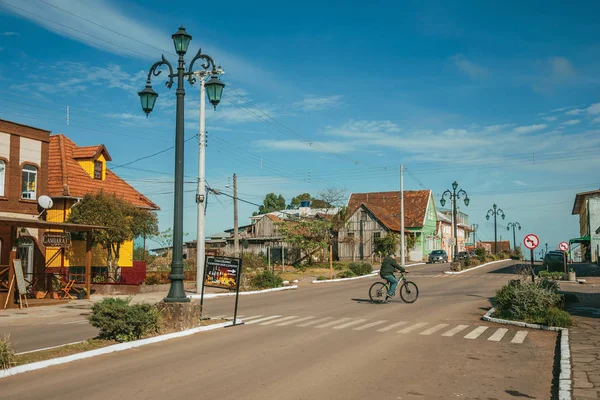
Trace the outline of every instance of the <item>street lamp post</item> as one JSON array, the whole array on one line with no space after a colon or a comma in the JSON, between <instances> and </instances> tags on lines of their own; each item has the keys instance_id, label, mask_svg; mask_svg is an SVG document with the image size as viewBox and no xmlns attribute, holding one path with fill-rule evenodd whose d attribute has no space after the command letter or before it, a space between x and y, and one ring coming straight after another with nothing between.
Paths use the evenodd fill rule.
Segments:
<instances>
[{"instance_id":1,"label":"street lamp post","mask_svg":"<svg viewBox=\"0 0 600 400\"><path fill-rule=\"evenodd\" d=\"M489 220L491 215L493 215L494 219L494 254L497 254L497 216L500 215L502 219L505 219L505 215L502 209L498 208L496 204L493 204L493 208L489 210L488 211L486 217L487 220Z\"/></svg>"},{"instance_id":2,"label":"street lamp post","mask_svg":"<svg viewBox=\"0 0 600 400\"><path fill-rule=\"evenodd\" d=\"M473 234L473 245L475 249L476 247L476 232L479 226L478 224L472 224Z\"/></svg>"},{"instance_id":3,"label":"street lamp post","mask_svg":"<svg viewBox=\"0 0 600 400\"><path fill-rule=\"evenodd\" d=\"M509 231L512 227L513 233L513 250L517 251L516 250L516 239L515 228L519 227L517 228L520 230L521 230L521 226L520 226L519 222L512 222L507 225L507 230Z\"/></svg>"},{"instance_id":4,"label":"street lamp post","mask_svg":"<svg viewBox=\"0 0 600 400\"><path fill-rule=\"evenodd\" d=\"M458 184L455 180L452 184L452 192L449 189L444 192L440 201L440 204L444 207L446 202L445 198L447 194L452 202L453 208L453 222L454 226L453 230L454 238L453 261L455 261L457 257L458 251L457 226L457 199L460 199L460 195L464 195L464 202L465 206L468 206L470 202L467 192L461 188L457 192Z\"/></svg>"},{"instance_id":5,"label":"street lamp post","mask_svg":"<svg viewBox=\"0 0 600 400\"><path fill-rule=\"evenodd\" d=\"M151 75L158 76L162 71L157 69L164 65L170 70L166 84L167 88L171 89L175 78L177 79L176 100L175 169L174 198L173 249L171 272L169 276L171 283L169 292L164 302L189 302L184 290L183 282L185 278L183 264L183 194L184 162L184 79L188 78L189 84L194 84L196 80L193 70L194 63L199 59L205 60L202 66L206 71L211 66L214 73L210 81L206 83L206 90L210 101L215 107L220 101L224 85L216 78L217 69L211 57L203 54L199 51L190 63L189 70L186 72L184 56L188 49L189 44L192 38L182 26L172 37L178 58L177 72L173 73L173 67L164 56L150 68L147 78L146 87L138 93L140 97L142 108L147 116L153 110L158 94L151 87Z\"/></svg>"}]
</instances>

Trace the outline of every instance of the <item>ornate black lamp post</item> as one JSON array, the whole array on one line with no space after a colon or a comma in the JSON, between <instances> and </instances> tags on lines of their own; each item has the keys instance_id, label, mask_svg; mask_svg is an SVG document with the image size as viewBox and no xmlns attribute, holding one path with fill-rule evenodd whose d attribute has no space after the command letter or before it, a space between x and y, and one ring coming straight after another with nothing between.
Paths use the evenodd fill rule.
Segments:
<instances>
[{"instance_id":1,"label":"ornate black lamp post","mask_svg":"<svg viewBox=\"0 0 600 400\"><path fill-rule=\"evenodd\" d=\"M206 84L206 90L209 100L214 107L220 102L224 85L217 77L217 67L210 56L203 54L199 51L190 63L188 71L186 72L184 56L188 49L189 44L192 38L182 25L172 37L178 57L177 73L173 73L173 68L163 55L161 61L156 62L150 69L147 79L146 87L138 93L140 97L142 108L147 116L153 109L158 95L151 87L151 75L158 76L162 71L156 69L166 64L169 70L168 80L165 85L170 89L174 82L174 78L177 78L177 86L175 152L174 217L173 234L173 253L170 278L171 282L170 290L164 302L189 302L184 290L183 281L185 277L183 263L183 194L184 162L184 79L188 78L189 84L194 84L196 80L193 70L194 63L199 59L205 60L201 67L207 71L210 67L213 76Z\"/></svg>"},{"instance_id":2,"label":"ornate black lamp post","mask_svg":"<svg viewBox=\"0 0 600 400\"><path fill-rule=\"evenodd\" d=\"M513 233L513 250L517 251L516 250L516 237L515 228L517 228L520 230L521 230L521 226L520 226L519 222L512 222L507 225L507 231L509 231L512 227Z\"/></svg>"},{"instance_id":3,"label":"ornate black lamp post","mask_svg":"<svg viewBox=\"0 0 600 400\"><path fill-rule=\"evenodd\" d=\"M488 211L486 217L487 220L489 220L491 215L493 215L494 219L494 254L497 254L497 216L500 215L502 219L505 219L505 215L502 209L498 208L496 204L493 204L493 208L489 210Z\"/></svg>"},{"instance_id":4,"label":"ornate black lamp post","mask_svg":"<svg viewBox=\"0 0 600 400\"><path fill-rule=\"evenodd\" d=\"M464 194L464 202L465 206L468 206L470 202L467 192L461 188L457 193L458 184L455 180L452 184L452 191L446 190L442 195L440 202L443 208L446 203L445 197L448 195L452 203L453 207L454 237L454 243L453 256L452 260L455 261L458 253L457 225L457 204L456 200L461 198L459 197Z\"/></svg>"}]
</instances>

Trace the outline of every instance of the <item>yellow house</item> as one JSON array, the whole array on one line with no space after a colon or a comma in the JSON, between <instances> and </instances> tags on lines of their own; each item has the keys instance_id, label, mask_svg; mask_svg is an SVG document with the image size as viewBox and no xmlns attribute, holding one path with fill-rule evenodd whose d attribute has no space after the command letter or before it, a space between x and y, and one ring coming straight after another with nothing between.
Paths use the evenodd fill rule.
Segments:
<instances>
[{"instance_id":1,"label":"yellow house","mask_svg":"<svg viewBox=\"0 0 600 400\"><path fill-rule=\"evenodd\" d=\"M49 195L53 200L53 207L47 211L46 220L53 222L63 222L68 218L72 206L87 194L101 191L112 193L135 206L149 210L159 210L158 206L108 169L106 163L112 159L104 145L79 147L63 134L50 136L48 182L48 189ZM63 252L58 248L46 247L46 263L48 268L68 267L71 273L81 273L84 265L85 251L85 241L73 236L71 248ZM121 246L119 257L119 267L125 268L133 266L133 241L128 241ZM107 251L99 246L92 250L92 265L96 270L107 266Z\"/></svg>"}]
</instances>

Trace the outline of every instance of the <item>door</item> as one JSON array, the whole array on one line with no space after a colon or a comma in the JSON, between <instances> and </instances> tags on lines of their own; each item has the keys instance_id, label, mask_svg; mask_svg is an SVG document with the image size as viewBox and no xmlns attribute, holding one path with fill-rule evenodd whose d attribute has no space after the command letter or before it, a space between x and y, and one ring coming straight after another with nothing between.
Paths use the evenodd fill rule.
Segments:
<instances>
[{"instance_id":1,"label":"door","mask_svg":"<svg viewBox=\"0 0 600 400\"><path fill-rule=\"evenodd\" d=\"M24 275L27 280L31 281L33 277L34 267L34 243L31 238L21 237L19 241L17 252L17 256L21 261Z\"/></svg>"}]
</instances>

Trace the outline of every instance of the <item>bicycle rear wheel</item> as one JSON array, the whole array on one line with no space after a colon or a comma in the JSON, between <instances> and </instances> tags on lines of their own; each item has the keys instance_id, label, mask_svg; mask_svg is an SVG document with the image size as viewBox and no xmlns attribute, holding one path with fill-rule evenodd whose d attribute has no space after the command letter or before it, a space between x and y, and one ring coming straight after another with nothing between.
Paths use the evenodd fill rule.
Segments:
<instances>
[{"instance_id":1,"label":"bicycle rear wheel","mask_svg":"<svg viewBox=\"0 0 600 400\"><path fill-rule=\"evenodd\" d=\"M400 296L404 302L409 303L413 303L418 299L419 291L417 286L414 282L406 281L400 288Z\"/></svg>"},{"instance_id":2,"label":"bicycle rear wheel","mask_svg":"<svg viewBox=\"0 0 600 400\"><path fill-rule=\"evenodd\" d=\"M385 283L381 282L376 282L370 287L369 294L370 300L375 303L381 303L385 302L387 291L387 287Z\"/></svg>"}]
</instances>

